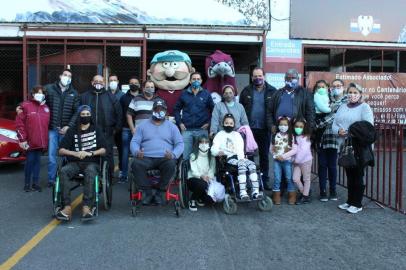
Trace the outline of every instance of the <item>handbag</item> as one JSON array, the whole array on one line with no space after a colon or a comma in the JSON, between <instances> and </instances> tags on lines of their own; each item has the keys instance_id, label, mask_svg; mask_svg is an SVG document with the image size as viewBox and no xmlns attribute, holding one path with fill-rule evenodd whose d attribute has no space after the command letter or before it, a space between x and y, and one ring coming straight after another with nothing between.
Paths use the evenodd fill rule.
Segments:
<instances>
[{"instance_id":1,"label":"handbag","mask_svg":"<svg viewBox=\"0 0 406 270\"><path fill-rule=\"evenodd\" d=\"M354 149L352 145L352 141L350 137L346 139L344 143L341 147L338 160L338 165L345 168L353 168L357 166L357 162L354 153Z\"/></svg>"}]
</instances>

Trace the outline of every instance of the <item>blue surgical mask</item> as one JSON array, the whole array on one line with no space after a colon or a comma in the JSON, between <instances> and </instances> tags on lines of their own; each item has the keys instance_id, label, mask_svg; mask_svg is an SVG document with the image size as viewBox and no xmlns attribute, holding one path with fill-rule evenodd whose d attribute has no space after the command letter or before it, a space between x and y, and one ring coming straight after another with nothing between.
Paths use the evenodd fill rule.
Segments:
<instances>
[{"instance_id":1,"label":"blue surgical mask","mask_svg":"<svg viewBox=\"0 0 406 270\"><path fill-rule=\"evenodd\" d=\"M286 84L289 88L296 88L298 85L298 79L292 79L291 81L287 81L285 82Z\"/></svg>"},{"instance_id":2,"label":"blue surgical mask","mask_svg":"<svg viewBox=\"0 0 406 270\"><path fill-rule=\"evenodd\" d=\"M191 84L192 88L196 89L200 87L201 83L202 82L195 80L197 81L193 81Z\"/></svg>"},{"instance_id":3,"label":"blue surgical mask","mask_svg":"<svg viewBox=\"0 0 406 270\"><path fill-rule=\"evenodd\" d=\"M152 114L152 118L155 120L160 120L160 121L165 119L166 112L165 111L161 111L157 112L154 111Z\"/></svg>"},{"instance_id":4,"label":"blue surgical mask","mask_svg":"<svg viewBox=\"0 0 406 270\"><path fill-rule=\"evenodd\" d=\"M333 88L332 90L332 94L335 96L339 96L343 93L343 89L341 88Z\"/></svg>"}]
</instances>

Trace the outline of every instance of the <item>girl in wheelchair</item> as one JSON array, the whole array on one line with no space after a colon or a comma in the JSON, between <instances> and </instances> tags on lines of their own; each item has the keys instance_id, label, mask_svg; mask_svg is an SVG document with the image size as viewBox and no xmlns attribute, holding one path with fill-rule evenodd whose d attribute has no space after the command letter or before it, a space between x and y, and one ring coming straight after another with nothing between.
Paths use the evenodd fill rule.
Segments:
<instances>
[{"instance_id":1,"label":"girl in wheelchair","mask_svg":"<svg viewBox=\"0 0 406 270\"><path fill-rule=\"evenodd\" d=\"M247 171L248 173L252 188L251 192L252 199L260 199L264 196L259 190L259 185L258 176L255 163L244 156L244 142L242 137L239 132L234 131L235 121L232 114L226 114L223 119L223 130L217 133L214 138L211 153L215 156L226 156L227 164L238 167L238 178L240 194L240 199L246 201L250 200L246 187L247 185Z\"/></svg>"},{"instance_id":2,"label":"girl in wheelchair","mask_svg":"<svg viewBox=\"0 0 406 270\"><path fill-rule=\"evenodd\" d=\"M207 193L209 182L215 179L214 175L216 170L215 158L211 156L210 149L209 138L205 135L199 136L194 144L193 151L190 157L190 167L188 171L188 178L187 185L188 189L192 192L189 203L189 209L192 211L197 211L197 205L202 206L206 205L210 205L214 203L214 201Z\"/></svg>"}]
</instances>

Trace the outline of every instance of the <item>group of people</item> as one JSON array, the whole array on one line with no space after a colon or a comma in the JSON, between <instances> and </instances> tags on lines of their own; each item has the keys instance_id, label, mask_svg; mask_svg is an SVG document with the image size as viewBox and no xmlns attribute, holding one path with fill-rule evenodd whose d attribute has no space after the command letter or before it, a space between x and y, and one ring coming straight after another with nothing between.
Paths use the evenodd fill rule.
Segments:
<instances>
[{"instance_id":1,"label":"group of people","mask_svg":"<svg viewBox=\"0 0 406 270\"><path fill-rule=\"evenodd\" d=\"M294 69L289 69L285 75L285 86L278 90L265 81L263 68L256 67L251 71L251 83L242 90L237 101L237 89L230 85L225 85L222 90L222 101L215 104L209 92L202 87L202 76L198 71L190 75L190 86L184 90L173 108L174 122L168 119L168 109L165 100L156 95L154 81L146 80L142 85L136 77L129 79L129 89L125 94L120 90L118 76L111 73L106 87L103 76L93 76L90 89L79 96L71 84L72 72L68 69L63 71L58 81L50 85L33 87L30 99L20 105L16 119L18 135L21 147L27 151L24 191L41 190L38 184L40 155L43 150L48 148L48 186L52 187L55 181L58 155L67 156L72 165L63 167L60 174L61 187L81 170L85 175L83 217L92 217L92 187L98 156L104 156L109 161L112 176L114 171L113 146L117 146L119 157L119 184L128 181L130 151L133 157L131 168L137 185L142 192L142 204L162 204L167 187L176 170L177 160L181 158L190 163L187 185L192 193L189 204L189 209L196 212L197 206L216 202L206 193L210 182L215 180L215 156L225 156L228 164L236 167L238 172L239 196L241 200L260 199L263 195L259 187L259 180L255 163L246 157L245 150L252 142L258 151L262 181L266 190L271 190L274 204L281 204L281 188L286 184L289 204L310 203L310 187L313 150L317 151L320 192L320 201L336 200L337 159L340 146L348 135L348 129L354 122L367 121L373 124L373 114L371 108L362 100L362 87L351 82L346 89L343 81L337 79L329 84L323 80L316 82L313 93L299 85L299 73ZM364 165L346 169L348 181L348 200L338 207L352 213L356 213L362 210L363 183ZM61 219L69 219L71 214L69 189L63 191L65 206L58 215ZM157 169L161 172L159 185L153 187L146 174L149 169ZM270 154L273 158L274 181L271 185L269 174ZM247 143L240 134L242 130L248 131ZM246 188L248 179L251 183L251 195Z\"/></svg>"}]
</instances>

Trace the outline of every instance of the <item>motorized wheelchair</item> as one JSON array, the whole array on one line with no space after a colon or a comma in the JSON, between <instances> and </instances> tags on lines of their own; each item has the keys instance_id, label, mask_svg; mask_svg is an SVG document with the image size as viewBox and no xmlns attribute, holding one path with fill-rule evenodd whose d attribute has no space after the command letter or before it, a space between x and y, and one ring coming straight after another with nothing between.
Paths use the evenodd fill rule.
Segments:
<instances>
[{"instance_id":1,"label":"motorized wheelchair","mask_svg":"<svg viewBox=\"0 0 406 270\"><path fill-rule=\"evenodd\" d=\"M95 180L94 191L95 193L93 205L95 216L98 216L99 206L99 198L102 198L103 205L105 210L110 210L112 203L112 181L109 169L109 164L105 157L99 157L99 174L95 176L94 182ZM65 205L62 198L62 193L60 187L60 172L63 166L68 163L66 157L58 157L58 166L56 180L52 190L53 210L53 217L57 214L59 210L63 209ZM72 179L76 184L69 189L72 191L81 186L83 186L84 180L84 174L78 174Z\"/></svg>"}]
</instances>

